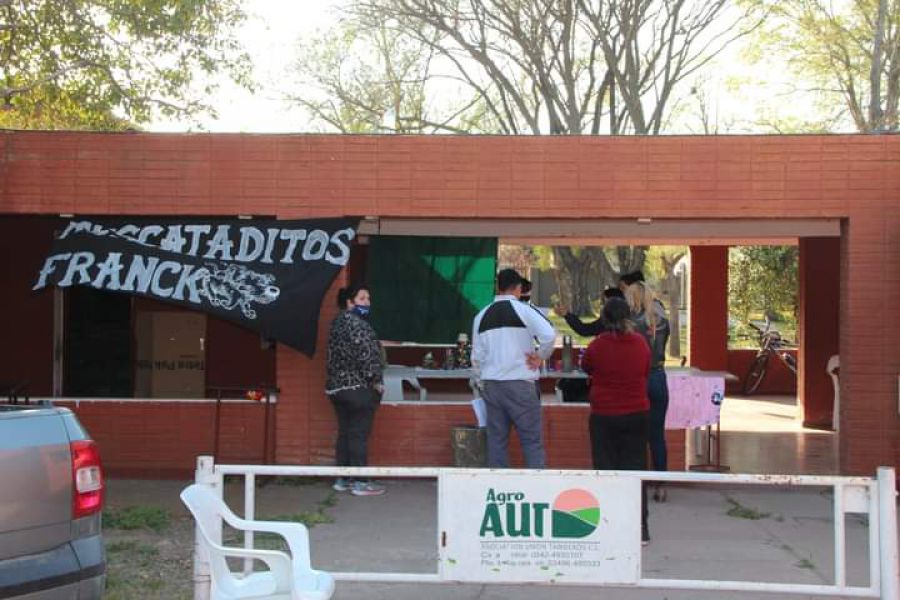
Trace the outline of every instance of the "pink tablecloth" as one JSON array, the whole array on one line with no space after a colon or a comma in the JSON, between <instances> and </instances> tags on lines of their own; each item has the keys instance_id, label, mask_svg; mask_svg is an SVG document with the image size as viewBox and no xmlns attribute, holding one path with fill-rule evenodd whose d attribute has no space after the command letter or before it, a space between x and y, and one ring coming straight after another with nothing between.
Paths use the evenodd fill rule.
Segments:
<instances>
[{"instance_id":1,"label":"pink tablecloth","mask_svg":"<svg viewBox=\"0 0 900 600\"><path fill-rule=\"evenodd\" d=\"M665 425L666 429L679 429L694 428L717 423L719 419L721 405L724 397L724 378L716 376L704 376L681 373L667 373L667 380L669 392L669 403Z\"/></svg>"}]
</instances>

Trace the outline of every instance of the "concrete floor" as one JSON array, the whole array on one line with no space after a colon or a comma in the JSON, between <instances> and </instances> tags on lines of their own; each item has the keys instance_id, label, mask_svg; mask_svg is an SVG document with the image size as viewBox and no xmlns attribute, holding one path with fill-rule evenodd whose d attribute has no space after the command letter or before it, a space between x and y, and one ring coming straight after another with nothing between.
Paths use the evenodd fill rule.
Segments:
<instances>
[{"instance_id":1,"label":"concrete floor","mask_svg":"<svg viewBox=\"0 0 900 600\"><path fill-rule=\"evenodd\" d=\"M731 467L731 472L752 473L829 475L838 473L838 436L835 432L804 428L795 396L759 396L743 397L727 396L723 404L720 422L722 463ZM693 463L697 454L690 454Z\"/></svg>"}]
</instances>

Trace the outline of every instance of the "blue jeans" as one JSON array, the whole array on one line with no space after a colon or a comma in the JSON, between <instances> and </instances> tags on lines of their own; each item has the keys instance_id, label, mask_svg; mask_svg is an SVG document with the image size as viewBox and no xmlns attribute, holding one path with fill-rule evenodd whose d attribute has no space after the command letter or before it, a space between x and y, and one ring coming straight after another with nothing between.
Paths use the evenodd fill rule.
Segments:
<instances>
[{"instance_id":1,"label":"blue jeans","mask_svg":"<svg viewBox=\"0 0 900 600\"><path fill-rule=\"evenodd\" d=\"M650 371L647 390L650 404L648 435L653 471L667 471L667 451L665 437L665 422L669 399L665 370L661 368Z\"/></svg>"}]
</instances>

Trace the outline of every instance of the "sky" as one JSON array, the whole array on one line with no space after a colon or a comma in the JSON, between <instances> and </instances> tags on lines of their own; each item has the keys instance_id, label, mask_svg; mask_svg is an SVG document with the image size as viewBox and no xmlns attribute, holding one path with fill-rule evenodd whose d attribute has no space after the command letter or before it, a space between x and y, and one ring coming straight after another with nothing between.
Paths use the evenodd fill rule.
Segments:
<instances>
[{"instance_id":1,"label":"sky","mask_svg":"<svg viewBox=\"0 0 900 600\"><path fill-rule=\"evenodd\" d=\"M322 129L311 122L304 111L285 102L281 97L290 87L286 79L297 56L297 41L328 28L336 19L337 0L244 0L249 17L239 34L254 63L254 74L260 88L254 94L224 79L216 95L208 100L218 110L218 117L201 117L198 125L176 120L157 119L147 128L152 131L258 132L263 133L315 131ZM785 95L792 83L789 69L771 59L752 66L744 59L742 42L727 48L704 73L704 91L716 115L720 133L775 132L763 129L753 121L757 115L777 110L778 115L802 119L810 116L811 102ZM672 127L673 133L703 133L693 99L679 109L677 120ZM728 83L737 77L745 82L737 89ZM680 90L691 89L685 83Z\"/></svg>"},{"instance_id":2,"label":"sky","mask_svg":"<svg viewBox=\"0 0 900 600\"><path fill-rule=\"evenodd\" d=\"M298 40L328 26L335 19L334 0L244 0L245 9L249 17L239 35L253 61L255 77L259 84L259 91L252 93L228 81L223 81L218 92L210 101L218 113L218 119L204 117L199 120L203 130L214 132L258 132L263 133L308 131L310 127L306 115L298 109L291 109L280 97L281 84L291 64L296 58ZM158 119L147 128L152 131L184 131L192 126L187 122Z\"/></svg>"}]
</instances>

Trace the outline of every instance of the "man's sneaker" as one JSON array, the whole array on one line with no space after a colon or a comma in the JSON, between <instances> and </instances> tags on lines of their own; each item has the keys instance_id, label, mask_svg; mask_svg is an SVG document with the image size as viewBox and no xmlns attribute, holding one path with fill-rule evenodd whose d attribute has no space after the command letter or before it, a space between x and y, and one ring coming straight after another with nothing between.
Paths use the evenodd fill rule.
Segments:
<instances>
[{"instance_id":1,"label":"man's sneaker","mask_svg":"<svg viewBox=\"0 0 900 600\"><path fill-rule=\"evenodd\" d=\"M344 478L337 478L333 484L332 487L335 491L342 492L350 491L353 488L354 482L352 479Z\"/></svg>"},{"instance_id":2,"label":"man's sneaker","mask_svg":"<svg viewBox=\"0 0 900 600\"><path fill-rule=\"evenodd\" d=\"M387 491L383 485L370 481L355 481L351 490L351 494L358 496L376 496L384 494Z\"/></svg>"}]
</instances>

